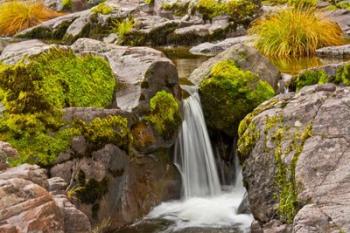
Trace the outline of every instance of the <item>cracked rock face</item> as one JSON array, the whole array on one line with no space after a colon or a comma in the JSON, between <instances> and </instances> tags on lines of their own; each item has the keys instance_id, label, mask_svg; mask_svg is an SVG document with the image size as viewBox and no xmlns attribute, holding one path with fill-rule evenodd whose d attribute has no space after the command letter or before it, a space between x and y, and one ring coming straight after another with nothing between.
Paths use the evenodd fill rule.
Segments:
<instances>
[{"instance_id":1,"label":"cracked rock face","mask_svg":"<svg viewBox=\"0 0 350 233\"><path fill-rule=\"evenodd\" d=\"M303 233L316 232L332 233L337 232L350 232L350 171L348 166L350 161L350 89L329 84L305 87L300 92L277 96L261 105L250 115L246 119L248 123L240 137L241 146L246 153L241 155L241 160L243 164L243 174L245 183L248 190L251 208L254 216L264 228L270 225L269 222L279 220L283 223L290 223L285 232ZM280 210L281 186L277 176L280 166L285 167L289 177L293 177L295 188L289 191L296 193L295 212L292 216L291 221L286 220ZM247 134L254 135L247 141ZM244 140L246 147L242 146ZM276 160L280 158L280 163ZM291 179L287 178L289 183Z\"/></svg>"}]
</instances>

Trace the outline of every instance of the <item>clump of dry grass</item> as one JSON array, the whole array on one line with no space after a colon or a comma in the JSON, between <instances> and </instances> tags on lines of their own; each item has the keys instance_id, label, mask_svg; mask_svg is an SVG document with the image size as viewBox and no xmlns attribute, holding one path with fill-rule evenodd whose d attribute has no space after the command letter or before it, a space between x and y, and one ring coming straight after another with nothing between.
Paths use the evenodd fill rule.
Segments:
<instances>
[{"instance_id":1,"label":"clump of dry grass","mask_svg":"<svg viewBox=\"0 0 350 233\"><path fill-rule=\"evenodd\" d=\"M16 34L16 33L25 29L36 25L40 23L61 15L61 14L57 12L46 7L42 2L24 1L8 1L0 4L0 36L10 36Z\"/></svg>"},{"instance_id":2,"label":"clump of dry grass","mask_svg":"<svg viewBox=\"0 0 350 233\"><path fill-rule=\"evenodd\" d=\"M290 8L272 15L264 19L262 19L254 23L250 30L250 34L256 34L258 37L255 45L257 49L264 54L271 57L293 57L291 58L306 56L310 56L315 54L317 48L328 46L344 44L344 38L341 28L334 22L323 16L313 8Z\"/></svg>"}]
</instances>

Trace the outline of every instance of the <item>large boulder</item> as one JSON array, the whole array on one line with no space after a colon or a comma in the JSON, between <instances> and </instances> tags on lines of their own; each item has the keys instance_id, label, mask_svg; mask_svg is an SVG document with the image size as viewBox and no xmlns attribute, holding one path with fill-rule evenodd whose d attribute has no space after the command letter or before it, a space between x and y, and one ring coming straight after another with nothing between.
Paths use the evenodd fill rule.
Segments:
<instances>
[{"instance_id":1,"label":"large boulder","mask_svg":"<svg viewBox=\"0 0 350 233\"><path fill-rule=\"evenodd\" d=\"M145 47L128 47L109 44L100 41L89 39L78 39L71 47L76 53L95 53L106 57L110 62L112 69L121 85L116 94L116 100L114 105L125 111L130 111L143 104L148 104L149 100L160 90L164 89L169 91L179 98L180 95L178 85L178 75L175 65L162 53L153 49Z\"/></svg>"},{"instance_id":2,"label":"large boulder","mask_svg":"<svg viewBox=\"0 0 350 233\"><path fill-rule=\"evenodd\" d=\"M85 233L91 230L90 222L86 216L80 211L75 208L68 200L65 194L61 194L59 198L48 191L49 185L47 178L46 171L35 165L23 165L18 167L9 169L0 174L0 193L2 194L0 198L0 231L6 233L44 232L45 233L55 232L60 233Z\"/></svg>"},{"instance_id":3,"label":"large boulder","mask_svg":"<svg viewBox=\"0 0 350 233\"><path fill-rule=\"evenodd\" d=\"M116 228L132 223L137 219L145 215L155 206L163 201L179 197L180 186L180 179L175 168L171 164L167 150L159 151L147 156L131 158L123 151L111 144L107 144L102 149L92 152L91 157L86 157L79 159L75 159L58 164L50 169L50 173L54 176L58 176L64 178L66 182L70 184L69 190L76 190L75 197L76 195L75 203L91 220L95 224L107 219L111 219L111 228Z\"/></svg>"},{"instance_id":4,"label":"large boulder","mask_svg":"<svg viewBox=\"0 0 350 233\"><path fill-rule=\"evenodd\" d=\"M231 47L225 51L212 58L205 62L200 66L191 74L189 78L191 82L198 85L204 78L208 76L212 67L217 63L221 61L227 60L231 60L236 63L236 65L242 69L248 70L256 74L263 80L268 82L275 88L277 87L277 83L281 76L279 70L265 57L260 54L255 48L239 43Z\"/></svg>"},{"instance_id":5,"label":"large boulder","mask_svg":"<svg viewBox=\"0 0 350 233\"><path fill-rule=\"evenodd\" d=\"M278 232L276 229L286 229L282 232L330 232L350 232L350 222L348 217L350 212L349 191L350 193L349 171L347 167L350 157L349 144L349 97L350 89L329 84L304 87L299 93L281 94L259 106L240 123L238 150L243 169L244 182L247 189L252 212L254 216L264 228Z\"/></svg>"}]
</instances>

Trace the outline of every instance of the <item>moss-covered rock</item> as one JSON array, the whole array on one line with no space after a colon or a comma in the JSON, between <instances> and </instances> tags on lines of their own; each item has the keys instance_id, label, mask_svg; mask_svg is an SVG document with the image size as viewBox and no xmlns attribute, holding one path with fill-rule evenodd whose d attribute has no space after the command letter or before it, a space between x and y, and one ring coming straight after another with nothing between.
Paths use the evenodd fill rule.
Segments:
<instances>
[{"instance_id":1,"label":"moss-covered rock","mask_svg":"<svg viewBox=\"0 0 350 233\"><path fill-rule=\"evenodd\" d=\"M268 83L259 79L259 77L249 71L240 70L231 60L225 60L227 61L222 61L213 66L209 75L200 83L200 91L203 108L208 126L211 128L225 132L229 135L233 135L235 128L237 128L240 121L257 106L264 101L274 96L274 90Z\"/></svg>"},{"instance_id":2,"label":"moss-covered rock","mask_svg":"<svg viewBox=\"0 0 350 233\"><path fill-rule=\"evenodd\" d=\"M155 96L151 98L150 103L150 108L151 112L149 116L146 117L146 120L150 122L153 125L157 132L165 136L170 135L176 130L180 122L180 117L179 104L173 95L165 91L158 91Z\"/></svg>"},{"instance_id":3,"label":"moss-covered rock","mask_svg":"<svg viewBox=\"0 0 350 233\"><path fill-rule=\"evenodd\" d=\"M297 91L301 89L302 87L317 84L322 84L326 83L330 81L328 76L327 73L321 70L309 70L296 77L295 83L296 89Z\"/></svg>"},{"instance_id":4,"label":"moss-covered rock","mask_svg":"<svg viewBox=\"0 0 350 233\"><path fill-rule=\"evenodd\" d=\"M5 111L0 119L0 136L1 140L8 142L19 151L19 157L12 161L13 165L24 163L34 163L46 166L51 164L55 161L58 154L67 150L73 137L79 135L83 132L87 134L94 143L99 137L100 131L96 130L93 134L87 133L92 128L104 129L107 135L111 131L106 129L108 126L114 129L116 118L105 120L106 124L95 125L96 122L89 123L86 128L62 121L62 110L66 107L106 107L112 103L116 82L115 78L107 61L100 57L91 55L77 56L72 51L54 49L30 58L26 58L14 65L0 65L0 83L2 102L5 106ZM117 133L112 135L120 140L124 134L125 129L117 128ZM124 119L119 119L123 126L127 124Z\"/></svg>"}]
</instances>

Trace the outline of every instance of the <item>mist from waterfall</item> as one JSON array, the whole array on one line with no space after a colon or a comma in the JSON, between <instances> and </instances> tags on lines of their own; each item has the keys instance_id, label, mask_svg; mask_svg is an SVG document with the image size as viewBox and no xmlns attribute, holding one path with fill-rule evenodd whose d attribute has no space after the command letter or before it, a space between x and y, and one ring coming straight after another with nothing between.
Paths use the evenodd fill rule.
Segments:
<instances>
[{"instance_id":1,"label":"mist from waterfall","mask_svg":"<svg viewBox=\"0 0 350 233\"><path fill-rule=\"evenodd\" d=\"M182 200L163 203L152 210L146 218L151 219L166 219L175 222L164 233L171 233L185 228L198 227L239 229L239 232L249 232L251 223L253 219L251 215L245 214L237 214L238 208L244 198L245 190L242 183L242 176L237 157L235 163L236 179L233 186L226 189L222 192L212 147L205 122L204 115L201 107L200 98L196 88L185 86L184 89L192 95L183 101L183 114L184 112L182 127L178 139L175 152L175 164L178 168L182 176L183 196Z\"/></svg>"}]
</instances>

